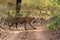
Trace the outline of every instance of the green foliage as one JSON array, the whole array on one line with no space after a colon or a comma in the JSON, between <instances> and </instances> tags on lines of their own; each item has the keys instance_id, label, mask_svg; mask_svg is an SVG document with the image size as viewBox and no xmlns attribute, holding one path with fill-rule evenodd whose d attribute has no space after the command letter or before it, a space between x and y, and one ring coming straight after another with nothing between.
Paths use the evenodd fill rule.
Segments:
<instances>
[{"instance_id":1,"label":"green foliage","mask_svg":"<svg viewBox=\"0 0 60 40\"><path fill-rule=\"evenodd\" d=\"M23 16L25 14L21 13L20 12L20 16Z\"/></svg>"},{"instance_id":2,"label":"green foliage","mask_svg":"<svg viewBox=\"0 0 60 40\"><path fill-rule=\"evenodd\" d=\"M57 0L57 3L60 4L60 0Z\"/></svg>"},{"instance_id":3,"label":"green foliage","mask_svg":"<svg viewBox=\"0 0 60 40\"><path fill-rule=\"evenodd\" d=\"M49 18L48 24L47 24L49 29L53 29L54 31L59 25L60 27L60 16L57 14L53 14L55 15L51 15L50 20Z\"/></svg>"},{"instance_id":4,"label":"green foliage","mask_svg":"<svg viewBox=\"0 0 60 40\"><path fill-rule=\"evenodd\" d=\"M47 10L46 14L48 15L52 15L51 14L50 10Z\"/></svg>"},{"instance_id":5,"label":"green foliage","mask_svg":"<svg viewBox=\"0 0 60 40\"><path fill-rule=\"evenodd\" d=\"M13 18L13 14L8 12L7 19L9 20Z\"/></svg>"},{"instance_id":6,"label":"green foliage","mask_svg":"<svg viewBox=\"0 0 60 40\"><path fill-rule=\"evenodd\" d=\"M22 11L17 15L20 16L24 16L24 12Z\"/></svg>"},{"instance_id":7,"label":"green foliage","mask_svg":"<svg viewBox=\"0 0 60 40\"><path fill-rule=\"evenodd\" d=\"M50 21L55 21L56 20L58 16L54 15L53 14L50 18Z\"/></svg>"},{"instance_id":8,"label":"green foliage","mask_svg":"<svg viewBox=\"0 0 60 40\"><path fill-rule=\"evenodd\" d=\"M53 21L49 23L48 28L51 29L55 29L57 24L55 23L57 22L53 22Z\"/></svg>"},{"instance_id":9,"label":"green foliage","mask_svg":"<svg viewBox=\"0 0 60 40\"><path fill-rule=\"evenodd\" d=\"M40 17L41 15L45 17L48 19L50 17L49 21L48 21L48 24L47 23L49 29L56 29L57 26L60 26L60 0L22 0L22 4L21 4L22 7L21 7L21 10L20 13L18 14L18 16L24 16L24 12L26 10L26 11L31 11L31 13L29 13L29 16L32 16L33 15L33 16L36 16L36 17L39 16ZM14 6L15 3L14 2L16 1L14 0L14 2L11 0L11 2L10 2L10 0L8 1L13 4L13 6L10 5L8 6L8 2L7 2L8 0L6 1L7 3L4 2L4 3L0 3L0 6L1 8L0 8L1 11L2 9L4 10L3 7L6 9L7 8L7 9L10 9L6 11L9 11L10 13L9 12L7 18L9 18L9 19L12 18L14 15L16 10L15 8L16 5ZM4 16L4 13L6 14L6 12L4 12L4 11L0 12L0 18L2 14ZM46 11L44 13L42 11ZM41 11L42 13L39 12ZM11 13L14 12L14 13ZM42 9L40 10L40 9ZM43 10L41 11L41 10ZM5 3L5 4L4 3ZM20 5L20 4L19 4ZM6 8L5 8L6 7ZM51 17L50 17L51 16ZM47 17L48 17L48 18Z\"/></svg>"}]
</instances>

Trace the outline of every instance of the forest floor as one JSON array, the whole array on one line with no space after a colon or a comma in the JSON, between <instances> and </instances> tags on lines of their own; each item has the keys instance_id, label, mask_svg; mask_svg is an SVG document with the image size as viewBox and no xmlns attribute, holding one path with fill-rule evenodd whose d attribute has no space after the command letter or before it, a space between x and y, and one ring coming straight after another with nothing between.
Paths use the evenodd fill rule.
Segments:
<instances>
[{"instance_id":1,"label":"forest floor","mask_svg":"<svg viewBox=\"0 0 60 40\"><path fill-rule=\"evenodd\" d=\"M42 26L40 25L35 27L37 28L35 29L33 29L29 27L26 28L29 30L24 30L24 27L21 29L21 26L20 28L21 30L7 30L5 29L1 31L0 36L0 40L58 40L55 34L55 32L48 30L46 26Z\"/></svg>"}]
</instances>

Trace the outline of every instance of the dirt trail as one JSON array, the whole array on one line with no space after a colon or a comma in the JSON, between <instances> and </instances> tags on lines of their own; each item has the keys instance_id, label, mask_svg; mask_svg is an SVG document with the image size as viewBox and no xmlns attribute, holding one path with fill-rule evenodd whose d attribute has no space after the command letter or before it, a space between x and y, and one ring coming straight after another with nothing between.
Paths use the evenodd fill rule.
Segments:
<instances>
[{"instance_id":1,"label":"dirt trail","mask_svg":"<svg viewBox=\"0 0 60 40\"><path fill-rule=\"evenodd\" d=\"M36 30L32 29L34 30L21 31L8 31L8 33L4 34L2 34L0 38L2 38L0 40L56 40L55 36L50 32L46 30L48 29L44 26L39 26L35 28L38 28Z\"/></svg>"}]
</instances>

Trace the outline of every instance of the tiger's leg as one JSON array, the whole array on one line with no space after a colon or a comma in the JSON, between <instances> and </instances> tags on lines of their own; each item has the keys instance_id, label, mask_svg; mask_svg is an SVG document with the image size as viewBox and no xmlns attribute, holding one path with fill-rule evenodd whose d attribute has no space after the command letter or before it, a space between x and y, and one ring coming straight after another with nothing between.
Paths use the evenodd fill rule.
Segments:
<instances>
[{"instance_id":1,"label":"tiger's leg","mask_svg":"<svg viewBox=\"0 0 60 40\"><path fill-rule=\"evenodd\" d=\"M36 29L31 23L27 23L34 29Z\"/></svg>"},{"instance_id":2,"label":"tiger's leg","mask_svg":"<svg viewBox=\"0 0 60 40\"><path fill-rule=\"evenodd\" d=\"M18 24L17 22L16 24L16 29L18 30L17 26Z\"/></svg>"},{"instance_id":3,"label":"tiger's leg","mask_svg":"<svg viewBox=\"0 0 60 40\"><path fill-rule=\"evenodd\" d=\"M27 30L26 26L26 22L25 24L24 22L25 30Z\"/></svg>"},{"instance_id":4,"label":"tiger's leg","mask_svg":"<svg viewBox=\"0 0 60 40\"><path fill-rule=\"evenodd\" d=\"M10 30L12 26L12 25L8 25L9 27Z\"/></svg>"},{"instance_id":5,"label":"tiger's leg","mask_svg":"<svg viewBox=\"0 0 60 40\"><path fill-rule=\"evenodd\" d=\"M8 23L9 28L10 30L13 24L12 23Z\"/></svg>"}]
</instances>

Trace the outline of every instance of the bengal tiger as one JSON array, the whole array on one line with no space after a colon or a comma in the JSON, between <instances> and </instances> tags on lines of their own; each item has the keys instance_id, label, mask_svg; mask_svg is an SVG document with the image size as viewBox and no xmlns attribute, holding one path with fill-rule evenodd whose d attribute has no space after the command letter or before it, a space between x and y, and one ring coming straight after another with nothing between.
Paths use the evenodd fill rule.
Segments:
<instances>
[{"instance_id":1,"label":"bengal tiger","mask_svg":"<svg viewBox=\"0 0 60 40\"><path fill-rule=\"evenodd\" d=\"M37 29L30 23L34 22L32 23L36 22L34 17L26 17L19 16L15 17L8 21L9 30L12 26L13 25L15 24L17 29L19 29L17 27L18 23L23 24L24 24L25 28L25 30L27 30L26 27L27 22L33 29Z\"/></svg>"}]
</instances>

